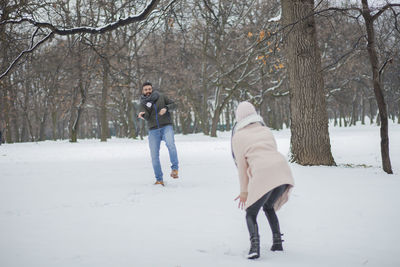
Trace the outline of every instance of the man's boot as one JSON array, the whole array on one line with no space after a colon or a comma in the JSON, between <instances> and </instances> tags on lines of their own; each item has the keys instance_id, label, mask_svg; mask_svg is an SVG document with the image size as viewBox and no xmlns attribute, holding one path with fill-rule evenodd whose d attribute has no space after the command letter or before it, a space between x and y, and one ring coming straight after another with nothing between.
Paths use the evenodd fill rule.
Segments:
<instances>
[{"instance_id":1,"label":"man's boot","mask_svg":"<svg viewBox=\"0 0 400 267\"><path fill-rule=\"evenodd\" d=\"M178 170L172 170L170 176L175 179L179 178L178 174Z\"/></svg>"},{"instance_id":2,"label":"man's boot","mask_svg":"<svg viewBox=\"0 0 400 267\"><path fill-rule=\"evenodd\" d=\"M273 233L273 244L271 248L271 251L283 251L282 243L284 240L280 239L282 238L280 237L284 235L280 233Z\"/></svg>"}]
</instances>

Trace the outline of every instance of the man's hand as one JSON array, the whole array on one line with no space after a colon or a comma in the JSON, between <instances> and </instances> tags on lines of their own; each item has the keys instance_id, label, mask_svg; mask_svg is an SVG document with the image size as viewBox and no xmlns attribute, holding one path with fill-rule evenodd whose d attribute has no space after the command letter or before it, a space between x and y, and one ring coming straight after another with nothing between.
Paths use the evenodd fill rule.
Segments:
<instances>
[{"instance_id":1,"label":"man's hand","mask_svg":"<svg viewBox=\"0 0 400 267\"><path fill-rule=\"evenodd\" d=\"M139 118L143 120L144 120L143 115L146 113L144 112L139 112L138 117Z\"/></svg>"},{"instance_id":2,"label":"man's hand","mask_svg":"<svg viewBox=\"0 0 400 267\"><path fill-rule=\"evenodd\" d=\"M239 201L238 208L243 209L244 209L245 204L247 200L247 196L243 196L239 195L234 199L235 201L239 199Z\"/></svg>"},{"instance_id":3,"label":"man's hand","mask_svg":"<svg viewBox=\"0 0 400 267\"><path fill-rule=\"evenodd\" d=\"M167 111L167 109L166 108L162 108L159 112L159 116L160 114L161 116L165 114Z\"/></svg>"}]
</instances>

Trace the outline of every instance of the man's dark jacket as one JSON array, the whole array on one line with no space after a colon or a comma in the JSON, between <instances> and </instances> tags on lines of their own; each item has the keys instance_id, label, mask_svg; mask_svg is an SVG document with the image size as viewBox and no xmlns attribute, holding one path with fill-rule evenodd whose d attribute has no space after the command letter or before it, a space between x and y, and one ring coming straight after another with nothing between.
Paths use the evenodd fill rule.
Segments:
<instances>
[{"instance_id":1,"label":"man's dark jacket","mask_svg":"<svg viewBox=\"0 0 400 267\"><path fill-rule=\"evenodd\" d=\"M170 112L175 108L175 103L167 97L157 91L153 91L151 95L147 97L141 94L140 103L141 105L140 112L145 112L143 118L147 120L149 129L155 129L160 128L164 126L172 124L172 120ZM163 115L158 114L162 108L166 108L167 112Z\"/></svg>"}]
</instances>

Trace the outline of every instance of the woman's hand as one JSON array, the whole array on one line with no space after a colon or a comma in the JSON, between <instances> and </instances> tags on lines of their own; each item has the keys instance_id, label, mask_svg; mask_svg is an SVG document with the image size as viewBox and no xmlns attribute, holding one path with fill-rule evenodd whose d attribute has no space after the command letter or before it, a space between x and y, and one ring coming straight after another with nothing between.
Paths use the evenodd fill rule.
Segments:
<instances>
[{"instance_id":1,"label":"woman's hand","mask_svg":"<svg viewBox=\"0 0 400 267\"><path fill-rule=\"evenodd\" d=\"M245 204L247 200L247 196L244 196L240 194L241 195L239 195L234 199L235 201L239 199L238 208L243 209L244 209Z\"/></svg>"}]
</instances>

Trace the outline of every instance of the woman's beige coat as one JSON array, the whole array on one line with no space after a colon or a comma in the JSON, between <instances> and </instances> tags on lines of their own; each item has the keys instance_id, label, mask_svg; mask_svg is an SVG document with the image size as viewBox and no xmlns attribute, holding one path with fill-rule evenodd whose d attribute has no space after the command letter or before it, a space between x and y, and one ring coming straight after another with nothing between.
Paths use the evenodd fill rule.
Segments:
<instances>
[{"instance_id":1,"label":"woman's beige coat","mask_svg":"<svg viewBox=\"0 0 400 267\"><path fill-rule=\"evenodd\" d=\"M270 130L258 123L253 123L237 131L232 138L232 146L238 168L241 196L247 196L246 209L268 192L280 185L287 184L291 185L277 201L274 206L277 211L288 199L289 190L294 184L294 182L290 168L284 156L278 152L276 142Z\"/></svg>"}]
</instances>

